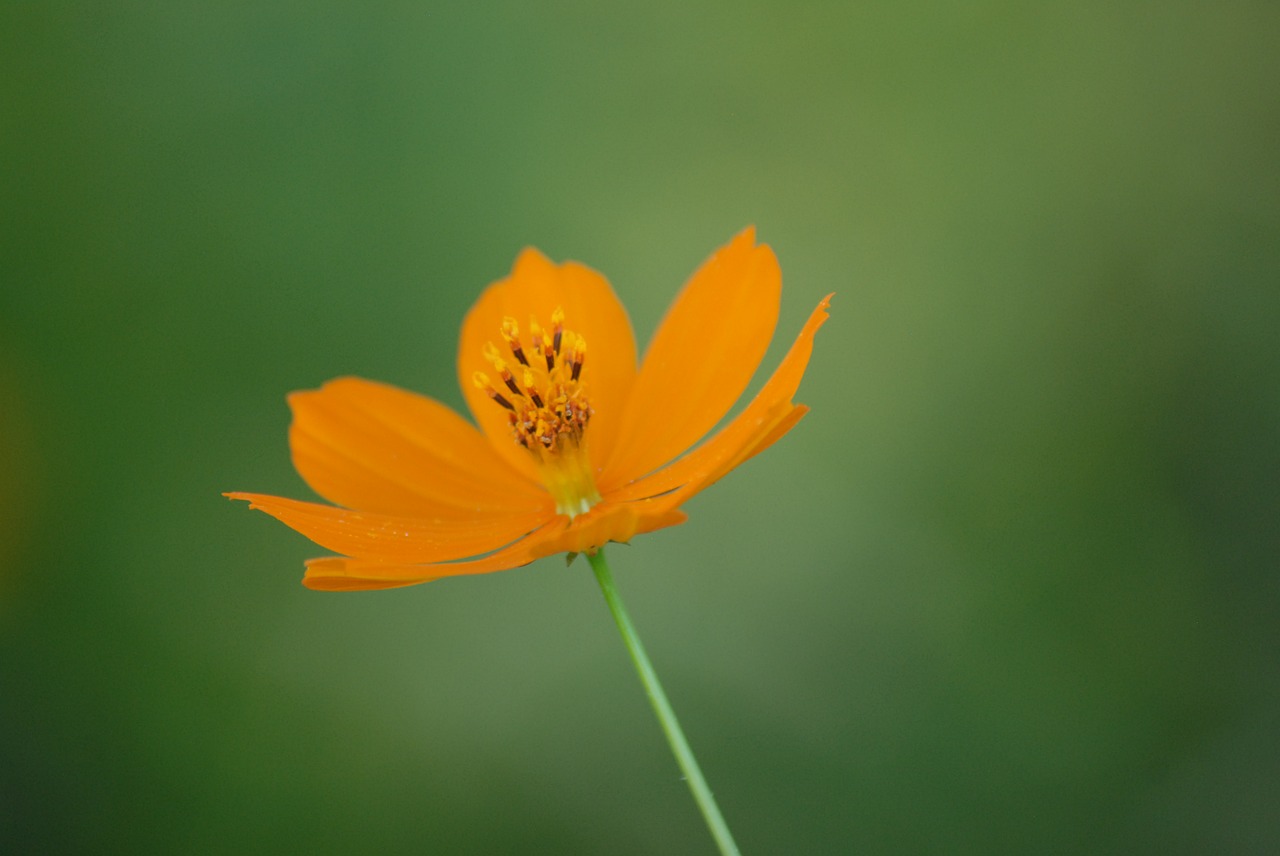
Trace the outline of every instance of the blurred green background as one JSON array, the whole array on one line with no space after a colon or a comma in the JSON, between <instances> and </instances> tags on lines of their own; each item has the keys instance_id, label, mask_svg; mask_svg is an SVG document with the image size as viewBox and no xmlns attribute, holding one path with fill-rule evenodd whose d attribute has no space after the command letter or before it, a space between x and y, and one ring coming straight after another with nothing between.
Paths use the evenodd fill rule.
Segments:
<instances>
[{"instance_id":1,"label":"blurred green background","mask_svg":"<svg viewBox=\"0 0 1280 856\"><path fill-rule=\"evenodd\" d=\"M6 4L0 16L0 851L19 853L706 853L712 848L585 565L553 558L513 572L373 594L317 594L299 586L303 559L324 552L273 521L218 496L231 488L311 498L288 462L284 394L348 373L386 381L461 405L452 362L462 313L527 243L604 271L627 306L643 343L689 272L747 222L779 253L787 286L772 366L821 294L838 292L799 398L814 410L790 437L690 504L691 522L611 551L616 577L744 853L1266 853L1280 849L1280 335L1280 15L1275 4L469 4Z\"/></svg>"}]
</instances>

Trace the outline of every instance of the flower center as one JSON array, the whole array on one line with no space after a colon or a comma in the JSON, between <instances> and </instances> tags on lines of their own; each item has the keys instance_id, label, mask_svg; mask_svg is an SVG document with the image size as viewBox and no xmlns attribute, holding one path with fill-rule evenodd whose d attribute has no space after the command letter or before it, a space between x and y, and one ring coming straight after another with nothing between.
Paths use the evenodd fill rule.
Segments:
<instances>
[{"instance_id":1,"label":"flower center","mask_svg":"<svg viewBox=\"0 0 1280 856\"><path fill-rule=\"evenodd\" d=\"M600 501L584 437L592 412L581 375L586 353L586 343L583 337L564 328L564 311L558 307L551 317L552 327L548 330L531 318L528 348L522 340L516 319L506 316L499 329L513 363L491 342L485 344L483 355L499 377L496 385L487 373L478 371L473 374L474 385L485 391L496 404L507 410L513 438L534 457L545 485L557 502L557 512L573 517L584 513Z\"/></svg>"}]
</instances>

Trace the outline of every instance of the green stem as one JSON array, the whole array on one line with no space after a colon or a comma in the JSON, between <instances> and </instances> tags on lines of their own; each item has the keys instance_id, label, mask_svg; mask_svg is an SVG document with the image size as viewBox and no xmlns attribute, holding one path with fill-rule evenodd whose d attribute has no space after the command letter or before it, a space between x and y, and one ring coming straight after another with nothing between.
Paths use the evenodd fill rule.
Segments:
<instances>
[{"instance_id":1,"label":"green stem","mask_svg":"<svg viewBox=\"0 0 1280 856\"><path fill-rule=\"evenodd\" d=\"M712 795L633 625L616 589L602 548L592 554L588 552L587 557L659 721L696 802L723 856L738 856L739 851Z\"/></svg>"}]
</instances>

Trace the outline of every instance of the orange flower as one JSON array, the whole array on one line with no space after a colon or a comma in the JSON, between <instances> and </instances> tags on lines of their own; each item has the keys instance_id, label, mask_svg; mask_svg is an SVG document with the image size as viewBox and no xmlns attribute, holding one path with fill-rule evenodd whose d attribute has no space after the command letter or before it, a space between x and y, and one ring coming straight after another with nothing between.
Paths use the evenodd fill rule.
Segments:
<instances>
[{"instance_id":1,"label":"orange flower","mask_svg":"<svg viewBox=\"0 0 1280 856\"><path fill-rule=\"evenodd\" d=\"M333 506L249 493L226 493L263 511L341 556L308 560L303 584L316 590L390 589L445 577L510 569L558 552L581 552L685 521L680 505L788 432L808 409L791 401L807 365L816 331L826 319L830 294L816 308L778 369L746 408L712 437L690 451L723 417L745 389L772 337L779 309L781 278L775 255L748 227L696 271L668 312L637 371L635 343L627 314L603 276L575 261L556 265L533 248L521 252L510 276L489 286L464 319L458 361L459 376L478 429L439 402L389 386L348 376L288 397L294 416L289 435L294 465L304 480Z\"/></svg>"}]
</instances>

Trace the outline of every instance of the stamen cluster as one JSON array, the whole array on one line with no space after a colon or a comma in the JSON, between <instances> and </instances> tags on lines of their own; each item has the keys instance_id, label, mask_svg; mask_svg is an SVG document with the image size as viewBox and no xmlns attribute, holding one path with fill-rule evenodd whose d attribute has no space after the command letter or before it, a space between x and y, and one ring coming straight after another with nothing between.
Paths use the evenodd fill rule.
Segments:
<instances>
[{"instance_id":1,"label":"stamen cluster","mask_svg":"<svg viewBox=\"0 0 1280 856\"><path fill-rule=\"evenodd\" d=\"M473 374L473 384L486 392L495 403L507 410L515 440L540 458L561 451L568 444L579 446L592 413L581 378L587 345L583 337L564 329L564 310L558 307L552 315L550 329L543 328L535 318L531 320L528 347L522 342L517 321L509 316L503 319L501 333L514 366L491 341L484 346L484 357L492 366L505 392L495 385L488 374L478 371Z\"/></svg>"}]
</instances>

